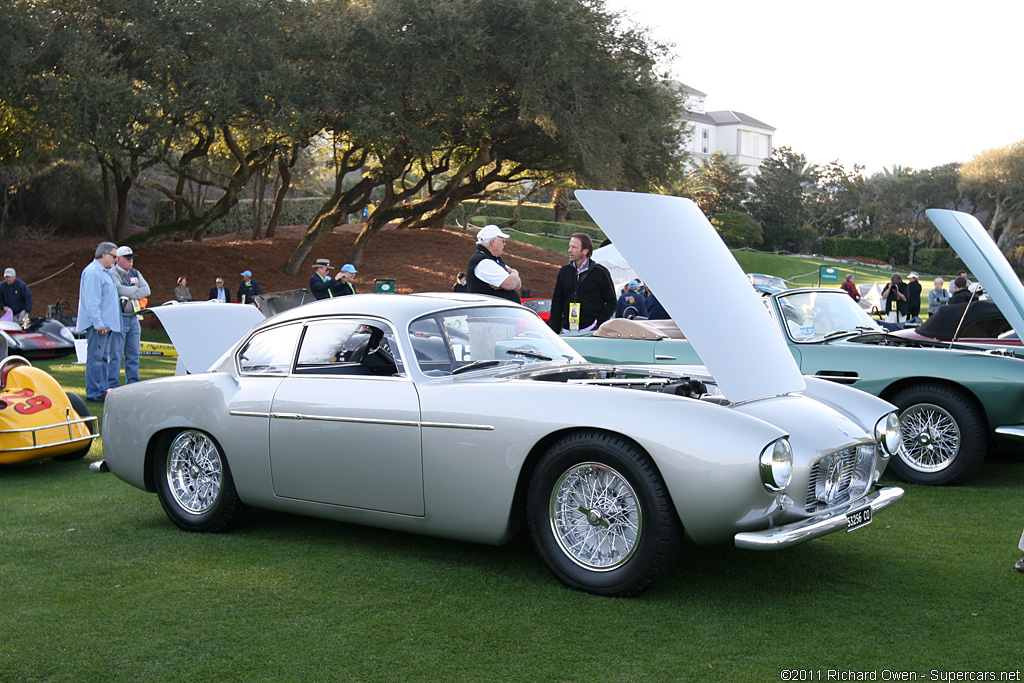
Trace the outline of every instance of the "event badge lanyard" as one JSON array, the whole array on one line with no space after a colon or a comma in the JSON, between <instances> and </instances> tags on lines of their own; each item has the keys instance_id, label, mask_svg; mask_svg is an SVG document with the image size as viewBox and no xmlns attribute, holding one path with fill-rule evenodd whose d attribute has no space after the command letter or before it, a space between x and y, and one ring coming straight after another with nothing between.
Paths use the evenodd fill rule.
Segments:
<instances>
[{"instance_id":1,"label":"event badge lanyard","mask_svg":"<svg viewBox=\"0 0 1024 683\"><path fill-rule=\"evenodd\" d=\"M581 304L578 302L569 302L569 331L579 331L580 327L580 322ZM589 273L592 266L588 266L587 270L577 273L576 286L573 293L573 298L578 297L579 287L582 281Z\"/></svg>"}]
</instances>

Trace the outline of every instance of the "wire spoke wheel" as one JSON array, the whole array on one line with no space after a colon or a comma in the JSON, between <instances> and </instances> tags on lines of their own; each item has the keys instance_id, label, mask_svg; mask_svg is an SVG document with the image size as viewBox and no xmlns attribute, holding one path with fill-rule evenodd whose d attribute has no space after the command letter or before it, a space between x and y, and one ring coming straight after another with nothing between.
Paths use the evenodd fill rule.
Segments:
<instances>
[{"instance_id":1,"label":"wire spoke wheel","mask_svg":"<svg viewBox=\"0 0 1024 683\"><path fill-rule=\"evenodd\" d=\"M561 548L573 562L589 570L606 571L617 568L627 562L633 554L642 532L643 520L636 493L625 478L607 465L587 461L570 468L558 480L552 491L550 502L550 521L555 538Z\"/></svg>"},{"instance_id":2,"label":"wire spoke wheel","mask_svg":"<svg viewBox=\"0 0 1024 683\"><path fill-rule=\"evenodd\" d=\"M962 441L961 432L954 417L946 410L938 405L927 403L922 403L911 406L901 414L902 434L901 456L909 467L922 472L934 472L942 470L949 466L959 453Z\"/></svg>"},{"instance_id":3,"label":"wire spoke wheel","mask_svg":"<svg viewBox=\"0 0 1024 683\"><path fill-rule=\"evenodd\" d=\"M215 506L221 493L223 473L223 464L217 447L207 435L194 431L185 431L178 435L171 444L166 462L166 475L169 492L173 499L183 510L196 515L206 513Z\"/></svg>"}]
</instances>

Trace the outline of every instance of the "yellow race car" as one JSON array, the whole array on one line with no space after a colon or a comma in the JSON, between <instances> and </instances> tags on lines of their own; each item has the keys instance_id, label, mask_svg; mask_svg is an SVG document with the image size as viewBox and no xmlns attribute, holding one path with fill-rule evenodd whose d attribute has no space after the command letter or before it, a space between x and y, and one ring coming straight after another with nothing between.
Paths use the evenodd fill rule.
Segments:
<instances>
[{"instance_id":1,"label":"yellow race car","mask_svg":"<svg viewBox=\"0 0 1024 683\"><path fill-rule=\"evenodd\" d=\"M96 417L91 416L83 399L77 395L65 392L55 379L20 356L10 356L0 360L0 464L9 464L41 459L70 460L80 459L88 453L93 439L97 436Z\"/></svg>"}]
</instances>

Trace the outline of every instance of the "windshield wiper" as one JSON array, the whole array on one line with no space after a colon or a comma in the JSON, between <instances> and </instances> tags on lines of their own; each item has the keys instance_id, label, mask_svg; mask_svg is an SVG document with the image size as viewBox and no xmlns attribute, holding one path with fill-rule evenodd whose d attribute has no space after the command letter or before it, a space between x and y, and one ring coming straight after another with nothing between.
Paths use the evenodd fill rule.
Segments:
<instances>
[{"instance_id":1,"label":"windshield wiper","mask_svg":"<svg viewBox=\"0 0 1024 683\"><path fill-rule=\"evenodd\" d=\"M525 348L519 348L517 349L509 349L505 352L510 355L520 355L526 357L545 361L549 361L553 360L552 357L545 355L533 350Z\"/></svg>"},{"instance_id":2,"label":"windshield wiper","mask_svg":"<svg viewBox=\"0 0 1024 683\"><path fill-rule=\"evenodd\" d=\"M497 365L502 361L490 359L485 360L480 360L471 362L466 365L453 370L451 374L454 375L470 371Z\"/></svg>"},{"instance_id":3,"label":"windshield wiper","mask_svg":"<svg viewBox=\"0 0 1024 683\"><path fill-rule=\"evenodd\" d=\"M834 331L825 335L821 339L821 341L825 341L839 337L847 335L857 334L856 330L853 332L845 330L837 330L839 331Z\"/></svg>"}]
</instances>

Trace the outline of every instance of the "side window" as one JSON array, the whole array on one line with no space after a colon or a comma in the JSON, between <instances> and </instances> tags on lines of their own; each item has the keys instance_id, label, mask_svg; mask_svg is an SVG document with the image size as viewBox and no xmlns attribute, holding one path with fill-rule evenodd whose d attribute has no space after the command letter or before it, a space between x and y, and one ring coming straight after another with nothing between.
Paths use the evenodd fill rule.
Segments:
<instances>
[{"instance_id":1,"label":"side window","mask_svg":"<svg viewBox=\"0 0 1024 683\"><path fill-rule=\"evenodd\" d=\"M328 319L308 323L301 340L296 367L296 374L357 375L389 376L403 373L403 368L393 333L386 325L375 321L351 319Z\"/></svg>"},{"instance_id":2,"label":"side window","mask_svg":"<svg viewBox=\"0 0 1024 683\"><path fill-rule=\"evenodd\" d=\"M289 374L296 343L301 327L298 323L258 332L238 353L237 358L240 371L245 374Z\"/></svg>"}]
</instances>

